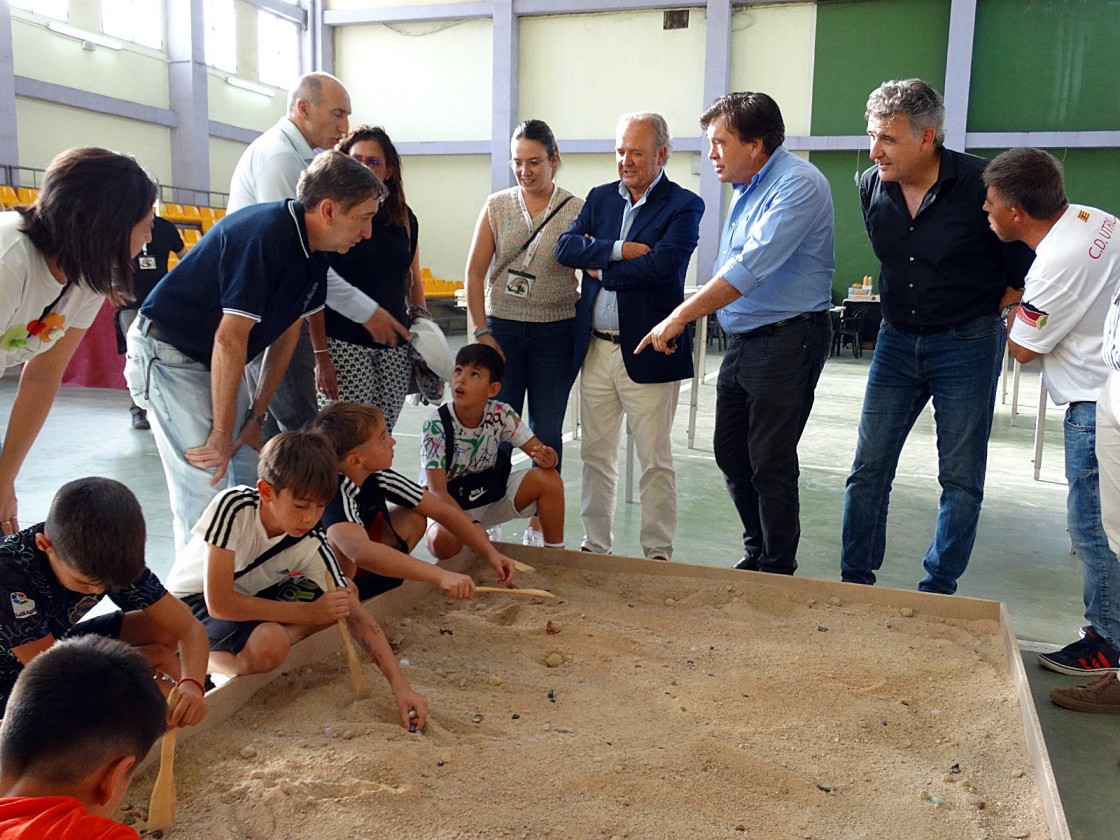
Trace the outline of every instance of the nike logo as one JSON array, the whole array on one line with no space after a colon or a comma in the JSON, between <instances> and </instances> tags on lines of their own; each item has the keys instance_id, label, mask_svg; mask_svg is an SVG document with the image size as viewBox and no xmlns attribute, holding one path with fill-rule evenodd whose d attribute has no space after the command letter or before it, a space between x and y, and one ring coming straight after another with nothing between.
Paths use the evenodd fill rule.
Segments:
<instances>
[{"instance_id":1,"label":"nike logo","mask_svg":"<svg viewBox=\"0 0 1120 840\"><path fill-rule=\"evenodd\" d=\"M473 502L483 496L485 492L485 488L477 488L468 492L468 500Z\"/></svg>"}]
</instances>

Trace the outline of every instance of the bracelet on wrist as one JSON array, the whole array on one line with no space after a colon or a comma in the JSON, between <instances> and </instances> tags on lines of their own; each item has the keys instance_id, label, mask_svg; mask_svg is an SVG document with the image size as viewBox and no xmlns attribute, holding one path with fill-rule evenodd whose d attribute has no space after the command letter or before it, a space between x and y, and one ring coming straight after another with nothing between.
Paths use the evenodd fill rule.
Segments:
<instances>
[{"instance_id":1,"label":"bracelet on wrist","mask_svg":"<svg viewBox=\"0 0 1120 840\"><path fill-rule=\"evenodd\" d=\"M316 354L325 354L329 353L329 349L313 349L313 353Z\"/></svg>"},{"instance_id":2,"label":"bracelet on wrist","mask_svg":"<svg viewBox=\"0 0 1120 840\"><path fill-rule=\"evenodd\" d=\"M205 695L206 691L205 686L199 681L193 678L187 677L183 677L177 681L176 685L180 686L184 683L190 683L197 686L202 694Z\"/></svg>"},{"instance_id":3,"label":"bracelet on wrist","mask_svg":"<svg viewBox=\"0 0 1120 840\"><path fill-rule=\"evenodd\" d=\"M473 337L477 340L486 335L491 334L491 330L488 326L484 326L477 329L473 331Z\"/></svg>"},{"instance_id":4,"label":"bracelet on wrist","mask_svg":"<svg viewBox=\"0 0 1120 840\"><path fill-rule=\"evenodd\" d=\"M246 414L244 423L246 424L252 421L257 423L259 425L263 426L266 416L266 412L262 412L259 414L254 414L251 407Z\"/></svg>"}]
</instances>

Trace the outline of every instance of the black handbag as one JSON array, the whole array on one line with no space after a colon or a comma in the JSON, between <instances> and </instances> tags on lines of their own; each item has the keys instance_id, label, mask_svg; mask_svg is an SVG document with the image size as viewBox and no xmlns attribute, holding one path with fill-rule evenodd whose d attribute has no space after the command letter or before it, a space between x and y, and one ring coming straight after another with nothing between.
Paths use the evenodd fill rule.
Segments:
<instances>
[{"instance_id":1,"label":"black handbag","mask_svg":"<svg viewBox=\"0 0 1120 840\"><path fill-rule=\"evenodd\" d=\"M510 451L506 446L499 446L497 465L482 471L469 474L447 482L448 491L462 509L468 510L501 500L505 496L512 465ZM450 471L455 450L454 443L453 421L448 407L445 403L438 410L444 431L446 469Z\"/></svg>"}]
</instances>

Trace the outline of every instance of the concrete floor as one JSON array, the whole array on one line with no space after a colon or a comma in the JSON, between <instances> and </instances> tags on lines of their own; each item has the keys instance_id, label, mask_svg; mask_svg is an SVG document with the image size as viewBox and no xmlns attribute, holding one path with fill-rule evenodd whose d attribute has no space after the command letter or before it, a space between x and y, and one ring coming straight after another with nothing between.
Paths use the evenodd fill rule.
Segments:
<instances>
[{"instance_id":1,"label":"concrete floor","mask_svg":"<svg viewBox=\"0 0 1120 840\"><path fill-rule=\"evenodd\" d=\"M1019 424L1011 427L1010 404L998 404L990 446L986 499L971 564L960 583L960 595L1006 602L1024 657L1073 838L1113 838L1113 825L1094 801L1100 779L1115 783L1120 742L1120 718L1078 714L1055 708L1047 699L1051 687L1078 681L1039 669L1032 652L1053 649L1074 640L1082 618L1081 569L1066 536L1062 441L1062 408L1049 409L1041 480L1033 481L1032 453L1039 375L1028 370L1022 376ZM64 387L17 484L23 525L43 520L53 492L66 480L92 474L112 476L129 485L141 500L148 522L149 565L159 574L166 573L172 560L172 541L165 486L151 434L130 430L126 393ZM870 353L857 360L848 354L829 360L818 388L816 404L801 445L802 536L798 575L837 581L843 487L853 454ZM674 434L681 515L675 549L678 561L723 566L741 556L741 529L711 454L716 358L709 358L707 382L701 386L695 450L687 450L688 388L683 389ZM922 575L921 560L932 533L938 494L932 416L928 410L919 420L903 453L892 497L886 560L879 585L912 589ZM416 470L420 424L432 409L406 406L396 428L398 470L411 476ZM566 532L568 547L577 547L582 532L578 508L579 449L577 442L566 445L567 502ZM615 524L615 553L638 554L639 506L620 501ZM12 371L0 381L0 416L6 419L16 386ZM519 541L521 525L511 522L503 538Z\"/></svg>"}]
</instances>

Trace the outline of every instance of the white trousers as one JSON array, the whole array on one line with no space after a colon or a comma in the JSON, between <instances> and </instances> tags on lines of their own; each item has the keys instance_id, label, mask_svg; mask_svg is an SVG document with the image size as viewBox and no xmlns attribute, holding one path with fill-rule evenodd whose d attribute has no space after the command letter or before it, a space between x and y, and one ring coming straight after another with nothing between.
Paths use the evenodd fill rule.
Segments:
<instances>
[{"instance_id":1,"label":"white trousers","mask_svg":"<svg viewBox=\"0 0 1120 840\"><path fill-rule=\"evenodd\" d=\"M619 450L623 416L625 412L641 468L639 487L641 510L640 543L645 556L670 559L677 522L677 497L671 445L671 432L680 390L680 382L642 384L633 382L627 374L619 345L592 337L583 366L580 386L582 483L581 496L581 515L585 531L582 546L600 554L610 551L613 539L612 524L616 503Z\"/></svg>"},{"instance_id":2,"label":"white trousers","mask_svg":"<svg viewBox=\"0 0 1120 840\"><path fill-rule=\"evenodd\" d=\"M1120 371L1111 371L1097 401L1096 426L1096 453L1099 469L1100 500L1102 524L1112 551L1120 556Z\"/></svg>"}]
</instances>

